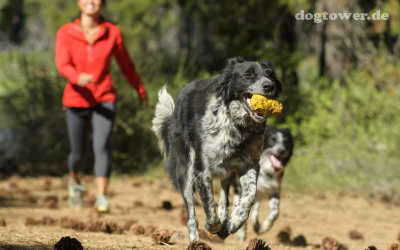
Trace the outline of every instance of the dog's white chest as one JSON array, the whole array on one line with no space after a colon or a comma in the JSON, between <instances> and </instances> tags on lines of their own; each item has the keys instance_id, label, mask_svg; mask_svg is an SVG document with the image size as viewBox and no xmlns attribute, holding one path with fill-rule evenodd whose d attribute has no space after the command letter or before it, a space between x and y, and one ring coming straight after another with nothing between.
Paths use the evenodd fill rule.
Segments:
<instances>
[{"instance_id":1,"label":"dog's white chest","mask_svg":"<svg viewBox=\"0 0 400 250\"><path fill-rule=\"evenodd\" d=\"M207 108L206 113L201 122L202 131L201 132L202 142L203 160L211 161L208 163L215 166L220 165L235 152L236 148L241 144L243 140L243 136L236 126L233 124L232 120L226 112L226 107L223 105L221 105L216 112L212 112ZM216 102L216 100L212 100L208 106L214 105Z\"/></svg>"},{"instance_id":2,"label":"dog's white chest","mask_svg":"<svg viewBox=\"0 0 400 250\"><path fill-rule=\"evenodd\" d=\"M271 162L268 157L268 153L262 153L260 157L260 170L259 175L257 181L257 200L268 199L274 195L275 194L280 192L281 178L279 177L281 173L276 172L272 166Z\"/></svg>"},{"instance_id":3,"label":"dog's white chest","mask_svg":"<svg viewBox=\"0 0 400 250\"><path fill-rule=\"evenodd\" d=\"M211 132L203 137L203 160L208 161L208 165L217 167L223 165L226 160L232 156L242 141L240 133L236 128L227 123L219 122L214 124L213 128L207 131Z\"/></svg>"},{"instance_id":4,"label":"dog's white chest","mask_svg":"<svg viewBox=\"0 0 400 250\"><path fill-rule=\"evenodd\" d=\"M278 179L267 175L259 174L257 181L257 200L269 199L270 198L275 194L279 193L280 189L280 183Z\"/></svg>"}]
</instances>

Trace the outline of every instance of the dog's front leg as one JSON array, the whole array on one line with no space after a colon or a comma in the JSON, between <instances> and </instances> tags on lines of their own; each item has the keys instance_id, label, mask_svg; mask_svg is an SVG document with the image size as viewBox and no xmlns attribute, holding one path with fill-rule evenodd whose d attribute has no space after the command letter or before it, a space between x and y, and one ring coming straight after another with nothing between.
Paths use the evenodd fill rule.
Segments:
<instances>
[{"instance_id":1,"label":"dog's front leg","mask_svg":"<svg viewBox=\"0 0 400 250\"><path fill-rule=\"evenodd\" d=\"M247 230L247 219L246 221L243 225L237 232L237 239L242 242L244 242L246 240ZM235 192L235 193L233 197L233 204L238 204L240 199L240 194ZM253 206L253 209L254 207L257 205L257 201ZM253 214L254 209L252 211Z\"/></svg>"},{"instance_id":2,"label":"dog's front leg","mask_svg":"<svg viewBox=\"0 0 400 250\"><path fill-rule=\"evenodd\" d=\"M269 200L270 211L271 209L270 213L263 222L260 227L258 224L254 224L254 229L258 234L262 234L268 231L272 226L279 215L279 207L280 199L279 194L274 196Z\"/></svg>"},{"instance_id":3,"label":"dog's front leg","mask_svg":"<svg viewBox=\"0 0 400 250\"><path fill-rule=\"evenodd\" d=\"M213 187L212 178L208 171L204 171L196 176L196 184L203 206L206 216L206 220L204 224L207 231L214 234L220 231L222 225L220 220L216 212L214 201Z\"/></svg>"},{"instance_id":4,"label":"dog's front leg","mask_svg":"<svg viewBox=\"0 0 400 250\"><path fill-rule=\"evenodd\" d=\"M229 198L228 200L229 190L230 181L229 176L228 178L222 179L221 180L221 185L220 196L218 202L218 216L222 224L224 224L226 221L228 216L229 204Z\"/></svg>"},{"instance_id":5,"label":"dog's front leg","mask_svg":"<svg viewBox=\"0 0 400 250\"><path fill-rule=\"evenodd\" d=\"M255 201L257 188L257 179L259 166L255 166L257 167L247 169L245 173L239 175L240 182L242 187L242 195L238 203L234 208L232 212L227 221L226 226L225 225L217 235L222 239L224 239L230 235L236 233L239 228L243 226L243 225L248 218L251 208Z\"/></svg>"}]
</instances>

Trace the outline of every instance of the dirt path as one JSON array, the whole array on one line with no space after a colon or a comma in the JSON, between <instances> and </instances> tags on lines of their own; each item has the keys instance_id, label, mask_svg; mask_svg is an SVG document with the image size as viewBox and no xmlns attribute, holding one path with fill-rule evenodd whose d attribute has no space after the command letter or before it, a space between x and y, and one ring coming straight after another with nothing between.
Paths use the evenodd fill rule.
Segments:
<instances>
[{"instance_id":1,"label":"dirt path","mask_svg":"<svg viewBox=\"0 0 400 250\"><path fill-rule=\"evenodd\" d=\"M186 249L188 244L187 228L180 223L180 213L183 205L183 201L179 193L173 190L166 179L149 180L142 178L138 179L120 178L112 181L111 188L114 194L109 200L111 204L111 213L102 216L98 220L117 222L121 227L128 220L136 220L144 226L153 225L165 228L171 231L178 230L182 232L184 237L180 239L173 245L156 245L149 236L142 235L136 236L126 231L122 234L113 234L86 232L81 232L56 226L24 226L25 219L29 216L36 218L48 216L58 219L64 216L76 218L85 222L90 220L90 207L77 212L70 209L67 202L61 199L67 193L61 186L61 178L51 178L51 191L41 191L44 178L25 178L16 180L16 187L10 189L8 181L0 181L0 217L6 221L6 227L0 227L0 249L53 249L54 243L64 236L76 237L86 249ZM400 230L400 208L360 198L345 196L330 195L318 198L308 195L285 192L282 196L281 209L281 214L271 231L258 237L268 243L272 250L279 249L304 249L304 247L283 246L277 243L276 236L283 226L291 226L293 238L301 234L306 238L308 245L305 249L318 249L324 236L332 236L351 250L356 249L366 249L369 245L373 245L380 249L385 249L392 243L397 242L397 237ZM235 235L229 237L224 243L216 243L205 241L215 250L240 249L245 250L248 244L248 240L244 243L237 241ZM57 195L60 201L57 209L50 209L46 208L42 198L47 195ZM37 200L35 205L23 200L22 194L15 193L19 187L20 193L23 188L29 189ZM360 232L365 238L360 240L351 240L348 235L349 231L354 229ZM196 211L201 229L205 218L202 208L197 206ZM175 209L167 210L161 208L162 201L170 201ZM265 217L269 211L267 203L263 203L261 216ZM257 237L248 223L248 239ZM86 182L89 192L94 192L94 182ZM140 201L144 206L135 206L134 201Z\"/></svg>"}]
</instances>

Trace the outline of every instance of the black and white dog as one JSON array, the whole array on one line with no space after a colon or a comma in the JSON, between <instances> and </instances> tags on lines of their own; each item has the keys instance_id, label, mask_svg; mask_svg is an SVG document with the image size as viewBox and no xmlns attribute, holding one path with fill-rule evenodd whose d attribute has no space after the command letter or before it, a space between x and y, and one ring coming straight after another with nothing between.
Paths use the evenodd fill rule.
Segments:
<instances>
[{"instance_id":1,"label":"black and white dog","mask_svg":"<svg viewBox=\"0 0 400 250\"><path fill-rule=\"evenodd\" d=\"M292 155L293 149L293 140L289 129L277 129L272 126L267 126L264 135L264 143L263 150L260 157L260 170L257 182L257 192L256 201L251 212L251 217L254 229L257 234L261 234L267 232L272 226L279 214L279 205L280 199L281 183L285 169ZM260 226L258 219L258 216L260 204L264 199L269 201L270 212ZM240 241L244 241L246 238L246 224L244 224L242 228L238 230L237 237ZM234 191L234 204L239 201L240 195L240 186L236 184Z\"/></svg>"},{"instance_id":2,"label":"black and white dog","mask_svg":"<svg viewBox=\"0 0 400 250\"><path fill-rule=\"evenodd\" d=\"M223 239L236 232L246 221L256 196L256 183L259 170L259 161L263 143L263 136L267 116L252 111L249 103L252 95L257 94L277 98L281 91L282 85L276 78L270 62L266 60L258 62L248 62L239 57L226 59L221 73L208 79L191 82L182 87L175 103L164 87L159 92L159 101L156 107L152 128L159 140L159 146L164 156L165 167L174 185L181 193L186 205L188 216L187 226L189 233L190 242L199 240L198 223L195 213L194 200L195 188L199 192L206 216L205 227L209 232L216 234ZM243 188L241 197L228 218L228 203L229 181L231 175L237 175ZM218 215L214 204L213 185L213 177L221 178L221 191L218 203Z\"/></svg>"}]
</instances>

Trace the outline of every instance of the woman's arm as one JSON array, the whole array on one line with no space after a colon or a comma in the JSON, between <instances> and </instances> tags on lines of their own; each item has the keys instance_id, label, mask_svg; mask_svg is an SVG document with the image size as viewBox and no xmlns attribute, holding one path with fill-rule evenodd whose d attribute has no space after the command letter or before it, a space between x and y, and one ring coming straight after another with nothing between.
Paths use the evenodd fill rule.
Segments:
<instances>
[{"instance_id":1,"label":"woman's arm","mask_svg":"<svg viewBox=\"0 0 400 250\"><path fill-rule=\"evenodd\" d=\"M143 85L140 77L136 72L136 71L135 67L130 58L125 46L124 45L122 35L119 31L116 43L113 49L113 53L116 58L119 65L122 71L131 85L132 86L137 89L139 96L141 100L146 99L147 96L146 91Z\"/></svg>"},{"instance_id":2,"label":"woman's arm","mask_svg":"<svg viewBox=\"0 0 400 250\"><path fill-rule=\"evenodd\" d=\"M55 57L57 68L59 72L62 76L66 77L71 84L77 84L79 76L80 75L75 68L71 60L71 55L70 57L68 42L66 34L61 30L60 29L57 33L56 42L56 52Z\"/></svg>"}]
</instances>

